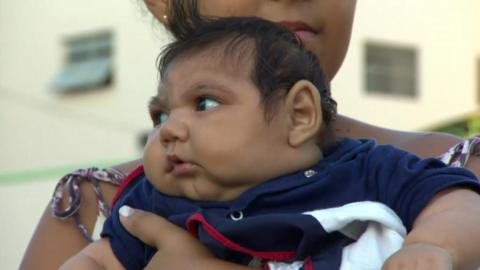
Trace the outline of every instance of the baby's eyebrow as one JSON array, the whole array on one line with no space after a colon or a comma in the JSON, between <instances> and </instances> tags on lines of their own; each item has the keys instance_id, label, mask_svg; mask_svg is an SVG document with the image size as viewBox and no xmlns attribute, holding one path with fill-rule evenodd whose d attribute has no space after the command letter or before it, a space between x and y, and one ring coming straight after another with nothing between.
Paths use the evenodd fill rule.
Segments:
<instances>
[{"instance_id":1,"label":"baby's eyebrow","mask_svg":"<svg viewBox=\"0 0 480 270\"><path fill-rule=\"evenodd\" d=\"M230 89L224 85L220 83L216 82L199 82L195 84L194 84L190 87L183 93L184 97L188 97L193 96L200 94L211 92L226 94L232 95L230 94L232 94Z\"/></svg>"}]
</instances>

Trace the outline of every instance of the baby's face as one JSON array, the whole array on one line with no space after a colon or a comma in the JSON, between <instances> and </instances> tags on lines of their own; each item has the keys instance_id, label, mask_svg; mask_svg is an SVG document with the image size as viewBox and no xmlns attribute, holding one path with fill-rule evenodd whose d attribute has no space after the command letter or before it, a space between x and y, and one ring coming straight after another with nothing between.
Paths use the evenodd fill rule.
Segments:
<instances>
[{"instance_id":1,"label":"baby's face","mask_svg":"<svg viewBox=\"0 0 480 270\"><path fill-rule=\"evenodd\" d=\"M235 198L247 189L274 177L287 173L281 161L285 150L288 146L287 139L288 118L280 103L271 122L266 121L260 94L249 77L251 67L233 67L227 63L217 60L208 53L201 53L175 62L170 65L164 83L160 88L158 95L151 100L150 111L155 127L148 139L143 160L146 175L154 186L163 193L175 196L181 196L197 200L230 200Z\"/></svg>"}]
</instances>

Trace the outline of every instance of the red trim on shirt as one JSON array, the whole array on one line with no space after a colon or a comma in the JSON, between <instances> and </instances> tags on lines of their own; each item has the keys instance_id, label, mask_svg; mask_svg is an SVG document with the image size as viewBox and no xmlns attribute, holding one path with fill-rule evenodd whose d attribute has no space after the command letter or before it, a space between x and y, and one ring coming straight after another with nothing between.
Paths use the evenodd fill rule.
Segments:
<instances>
[{"instance_id":1,"label":"red trim on shirt","mask_svg":"<svg viewBox=\"0 0 480 270\"><path fill-rule=\"evenodd\" d=\"M143 173L144 171L143 165L140 165L140 166L134 169L122 182L118 190L112 200L111 207L112 210L115 204L122 194L123 192L127 187L128 186L137 179L137 177Z\"/></svg>"},{"instance_id":2,"label":"red trim on shirt","mask_svg":"<svg viewBox=\"0 0 480 270\"><path fill-rule=\"evenodd\" d=\"M214 239L229 249L249 255L253 257L258 257L263 259L283 261L293 259L295 256L295 252L291 251L275 251L273 252L257 251L241 246L227 238L206 221L204 217L198 213L194 213L186 222L187 229L192 235L198 238L198 233L197 229L196 222L199 222L208 234Z\"/></svg>"},{"instance_id":3,"label":"red trim on shirt","mask_svg":"<svg viewBox=\"0 0 480 270\"><path fill-rule=\"evenodd\" d=\"M311 257L307 257L304 261L304 270L313 270L313 263L311 259Z\"/></svg>"}]
</instances>

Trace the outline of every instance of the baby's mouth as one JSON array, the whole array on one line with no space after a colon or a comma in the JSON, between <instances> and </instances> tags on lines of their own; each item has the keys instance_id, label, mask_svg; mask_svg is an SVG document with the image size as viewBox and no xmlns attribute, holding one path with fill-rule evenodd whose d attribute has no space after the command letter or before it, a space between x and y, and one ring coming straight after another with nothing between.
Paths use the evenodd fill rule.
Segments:
<instances>
[{"instance_id":1,"label":"baby's mouth","mask_svg":"<svg viewBox=\"0 0 480 270\"><path fill-rule=\"evenodd\" d=\"M174 155L167 155L166 160L167 158L167 161L166 172L173 175L178 177L181 176L185 176L192 175L196 166L194 163L180 159L178 156Z\"/></svg>"}]
</instances>

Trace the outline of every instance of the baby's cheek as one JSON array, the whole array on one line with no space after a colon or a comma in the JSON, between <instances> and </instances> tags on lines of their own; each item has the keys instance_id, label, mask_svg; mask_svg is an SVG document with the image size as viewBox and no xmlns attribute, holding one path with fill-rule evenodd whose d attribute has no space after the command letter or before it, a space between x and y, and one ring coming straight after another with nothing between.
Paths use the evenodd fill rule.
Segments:
<instances>
[{"instance_id":1,"label":"baby's cheek","mask_svg":"<svg viewBox=\"0 0 480 270\"><path fill-rule=\"evenodd\" d=\"M169 180L165 173L165 158L162 158L162 153L158 151L154 148L147 147L144 152L143 159L144 172L146 176L148 181L160 191L166 190L166 185Z\"/></svg>"}]
</instances>

